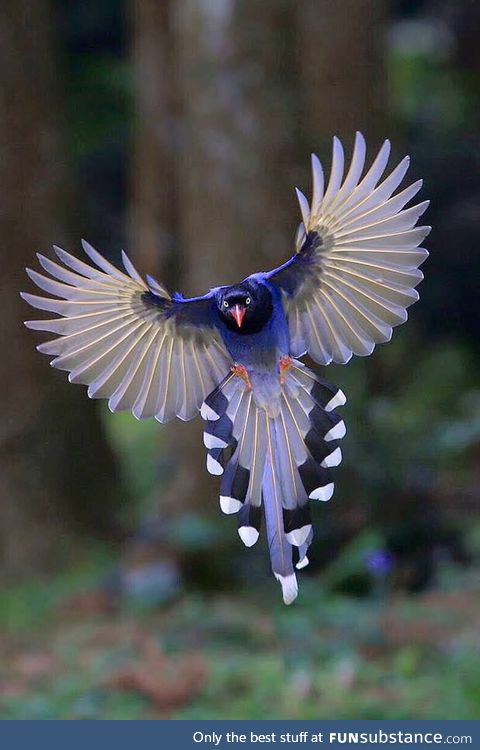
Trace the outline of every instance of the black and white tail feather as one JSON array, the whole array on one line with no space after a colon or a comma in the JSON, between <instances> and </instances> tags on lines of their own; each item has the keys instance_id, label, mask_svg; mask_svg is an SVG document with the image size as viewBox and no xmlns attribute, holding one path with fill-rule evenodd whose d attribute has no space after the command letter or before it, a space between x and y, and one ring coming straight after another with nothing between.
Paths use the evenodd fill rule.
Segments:
<instances>
[{"instance_id":1,"label":"black and white tail feather","mask_svg":"<svg viewBox=\"0 0 480 750\"><path fill-rule=\"evenodd\" d=\"M340 464L342 456L338 442L345 434L345 424L335 410L346 402L343 392L327 383L295 359L286 375L278 407L272 416L256 404L252 392L241 378L229 374L206 399L200 412L206 422L204 441L207 451L207 468L211 474L221 475L220 505L224 514L238 513L238 534L246 546L252 546L258 540L262 516L264 517L273 573L281 585L284 602L289 605L296 598L298 589L295 571L308 565L307 552L313 537L309 506L311 500L329 501L335 489L330 469Z\"/></svg>"}]
</instances>

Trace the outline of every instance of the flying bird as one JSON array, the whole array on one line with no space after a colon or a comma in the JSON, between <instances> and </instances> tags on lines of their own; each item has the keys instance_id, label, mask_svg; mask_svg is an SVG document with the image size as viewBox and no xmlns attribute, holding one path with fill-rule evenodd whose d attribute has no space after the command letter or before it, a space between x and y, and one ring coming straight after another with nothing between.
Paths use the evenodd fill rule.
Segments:
<instances>
[{"instance_id":1,"label":"flying bird","mask_svg":"<svg viewBox=\"0 0 480 750\"><path fill-rule=\"evenodd\" d=\"M36 348L53 358L50 365L69 372L69 382L87 384L89 398L107 398L111 412L130 410L137 419L152 417L164 423L176 416L187 421L199 412L205 421L204 440L208 472L221 476L220 505L224 513L238 515L238 535L248 548L256 543L264 519L273 573L281 585L284 603L290 604L298 594L296 571L308 565L307 552L313 536L309 501L329 501L334 489L332 470L343 458L338 442L345 434L345 425L337 411L346 401L344 394L299 361L307 352L318 364L347 363L353 355L369 356L377 343L389 341L394 327L407 321L406 309L420 298L415 288L424 277L419 268L429 253L420 246L431 227L415 225L429 204L427 200L405 208L423 185L420 180L397 192L409 166L407 156L384 179L391 143L385 140L371 166L364 173L366 150L364 136L356 134L351 163L344 177L344 153L340 141L334 137L331 170L327 185L318 158L312 154L313 189L311 202L297 189L302 221L296 234L296 250L292 257L273 271L255 273L236 284L213 288L204 295L187 299L178 293L172 295L150 275L143 278L123 252L124 274L84 241L82 246L93 266L55 246L58 262L38 254L39 263L49 276L27 269L28 276L50 297L21 294L30 305L59 317L25 322L28 328L54 333L56 337Z\"/></svg>"}]
</instances>

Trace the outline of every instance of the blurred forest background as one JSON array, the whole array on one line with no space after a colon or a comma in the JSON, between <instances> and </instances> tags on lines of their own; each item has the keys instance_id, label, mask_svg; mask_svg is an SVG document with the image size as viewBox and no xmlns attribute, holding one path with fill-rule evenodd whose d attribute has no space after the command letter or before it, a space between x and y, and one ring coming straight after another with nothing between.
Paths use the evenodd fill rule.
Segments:
<instances>
[{"instance_id":1,"label":"blurred forest background","mask_svg":"<svg viewBox=\"0 0 480 750\"><path fill-rule=\"evenodd\" d=\"M470 0L9 0L0 4L0 226L3 239L1 312L4 358L0 379L0 718L477 718L480 714L480 427L478 245L480 210L480 3ZM328 169L332 134L340 135L350 152L356 129L365 133L371 157L385 137L392 138L394 158L412 154L411 178L424 177L423 198L432 198L426 221L433 226L420 301L388 346L379 346L372 357L328 369L327 377L347 392L345 456L332 503L315 509L316 536L310 568L302 573L298 603L286 609L270 572L265 547L244 550L231 519L220 516L217 481L205 473L200 420L187 424L137 423L131 415L112 415L35 352L36 337L21 325L30 314L17 291L30 288L23 269L55 242L76 254L83 235L116 263L124 246L141 272L156 275L174 289L193 294L287 259L299 217L292 186L309 190L309 154L316 151Z\"/></svg>"}]
</instances>

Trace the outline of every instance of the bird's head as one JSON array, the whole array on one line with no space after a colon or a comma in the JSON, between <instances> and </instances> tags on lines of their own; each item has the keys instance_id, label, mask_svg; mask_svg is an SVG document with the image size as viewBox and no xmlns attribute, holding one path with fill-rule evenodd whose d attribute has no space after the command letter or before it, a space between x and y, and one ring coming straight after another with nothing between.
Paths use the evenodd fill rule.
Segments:
<instances>
[{"instance_id":1,"label":"bird's head","mask_svg":"<svg viewBox=\"0 0 480 750\"><path fill-rule=\"evenodd\" d=\"M250 334L260 331L268 321L273 311L272 295L266 286L253 280L246 280L241 284L221 289L217 299L217 306L221 319L229 329L241 334Z\"/></svg>"}]
</instances>

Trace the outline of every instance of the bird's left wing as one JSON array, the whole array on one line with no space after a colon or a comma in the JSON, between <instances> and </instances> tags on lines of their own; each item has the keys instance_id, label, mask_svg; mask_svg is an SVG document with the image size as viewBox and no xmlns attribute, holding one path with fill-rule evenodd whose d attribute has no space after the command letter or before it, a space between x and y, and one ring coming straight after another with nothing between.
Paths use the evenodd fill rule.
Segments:
<instances>
[{"instance_id":1,"label":"bird's left wing","mask_svg":"<svg viewBox=\"0 0 480 750\"><path fill-rule=\"evenodd\" d=\"M149 276L146 284L124 253L122 257L127 275L112 265L85 241L82 247L96 267L87 264L59 248L54 249L63 266L39 254L40 265L54 278L27 269L28 275L41 289L59 299L23 293L22 297L32 306L62 316L48 320L26 321L26 327L58 334L56 338L38 346L39 351L54 356L51 365L69 372L69 381L88 385L88 395L92 398L108 398L111 411L131 410L137 418L154 417L164 423L176 415L185 421L192 418L200 408L205 398L228 373L231 362L215 324L213 293L189 300L172 298L166 290Z\"/></svg>"},{"instance_id":2,"label":"bird's left wing","mask_svg":"<svg viewBox=\"0 0 480 750\"><path fill-rule=\"evenodd\" d=\"M430 230L427 226L416 227L417 220L429 205L427 200L404 210L405 205L416 195L422 184L419 180L394 195L408 168L408 156L382 181L390 150L390 141L385 141L369 170L362 176L365 160L365 142L361 134L357 132L351 164L344 179L344 151L338 139L334 139L331 173L325 192L322 168L317 158L312 155L313 191L311 207L303 194L297 191L303 220L297 235L297 253L281 267L265 275L282 291L289 321L292 355L299 356L307 352L320 364L347 362L353 354L364 356L370 354L376 344L390 339L393 327L407 320L406 309L419 298L415 288L424 276L418 268L428 255L425 249L418 247Z\"/></svg>"}]
</instances>

